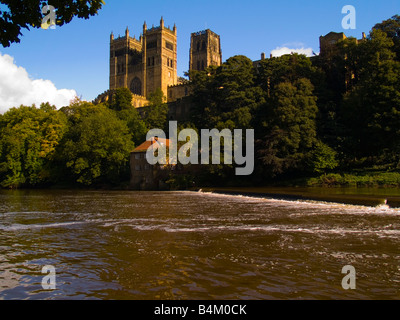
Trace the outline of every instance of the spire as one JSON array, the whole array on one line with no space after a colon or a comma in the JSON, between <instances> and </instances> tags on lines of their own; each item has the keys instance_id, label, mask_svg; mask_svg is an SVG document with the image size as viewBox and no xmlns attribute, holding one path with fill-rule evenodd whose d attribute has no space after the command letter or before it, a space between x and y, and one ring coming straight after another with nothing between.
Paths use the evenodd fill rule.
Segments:
<instances>
[{"instance_id":1,"label":"spire","mask_svg":"<svg viewBox=\"0 0 400 320\"><path fill-rule=\"evenodd\" d=\"M112 42L114 40L114 36L113 32L111 32L110 39Z\"/></svg>"},{"instance_id":2,"label":"spire","mask_svg":"<svg viewBox=\"0 0 400 320\"><path fill-rule=\"evenodd\" d=\"M145 34L147 30L147 26L146 21L144 21L143 28L143 34Z\"/></svg>"},{"instance_id":3,"label":"spire","mask_svg":"<svg viewBox=\"0 0 400 320\"><path fill-rule=\"evenodd\" d=\"M177 29L176 25L174 22L173 31L176 35Z\"/></svg>"},{"instance_id":4,"label":"spire","mask_svg":"<svg viewBox=\"0 0 400 320\"><path fill-rule=\"evenodd\" d=\"M129 30L127 26L125 33L126 38L129 38Z\"/></svg>"},{"instance_id":5,"label":"spire","mask_svg":"<svg viewBox=\"0 0 400 320\"><path fill-rule=\"evenodd\" d=\"M164 28L164 20L162 16L160 22L160 27L163 28Z\"/></svg>"}]
</instances>

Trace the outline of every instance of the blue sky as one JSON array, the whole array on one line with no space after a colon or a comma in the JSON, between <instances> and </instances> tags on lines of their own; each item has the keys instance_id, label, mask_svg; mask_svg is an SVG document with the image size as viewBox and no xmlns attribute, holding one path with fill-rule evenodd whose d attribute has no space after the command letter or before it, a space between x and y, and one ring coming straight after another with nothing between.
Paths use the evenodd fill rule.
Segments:
<instances>
[{"instance_id":1,"label":"blue sky","mask_svg":"<svg viewBox=\"0 0 400 320\"><path fill-rule=\"evenodd\" d=\"M1 55L8 55L14 58L12 63L25 69L31 80L37 79L50 80L57 89L73 89L84 99L89 100L108 89L109 55L109 37L112 30L116 36L124 34L125 28L129 27L131 36L140 36L144 20L149 26L158 26L162 15L167 26L176 23L178 30L178 76L188 70L190 37L191 33L209 28L220 35L224 60L239 54L245 55L253 60L258 60L262 51L269 56L270 52L278 47L301 48L312 48L315 52L319 52L319 37L332 31L343 32L348 36L361 37L362 32L368 33L375 24L391 17L400 12L400 0L373 1L369 0L334 0L328 1L306 0L301 1L287 0L274 1L266 0L213 0L193 1L183 0L155 1L107 0L105 5L98 15L87 20L75 19L69 24L52 30L24 30L20 44L13 44L8 48L0 48ZM344 5L353 5L357 11L357 24L355 30L343 30L341 24L344 16L341 11Z\"/></svg>"}]
</instances>

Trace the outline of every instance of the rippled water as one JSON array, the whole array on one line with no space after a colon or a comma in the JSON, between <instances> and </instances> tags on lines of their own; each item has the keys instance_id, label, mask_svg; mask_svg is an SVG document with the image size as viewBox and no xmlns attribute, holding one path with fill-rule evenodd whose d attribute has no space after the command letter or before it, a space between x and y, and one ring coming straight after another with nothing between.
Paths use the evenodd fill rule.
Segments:
<instances>
[{"instance_id":1,"label":"rippled water","mask_svg":"<svg viewBox=\"0 0 400 320\"><path fill-rule=\"evenodd\" d=\"M393 209L383 206L377 208L313 202L296 202L191 192L140 193L135 192L71 191L1 191L0 199L0 299L400 299L400 209ZM346 291L340 286L344 275L341 271L344 265L352 265L356 270L356 289ZM43 290L41 283L44 276L41 271L46 264L56 268L56 290Z\"/></svg>"}]
</instances>

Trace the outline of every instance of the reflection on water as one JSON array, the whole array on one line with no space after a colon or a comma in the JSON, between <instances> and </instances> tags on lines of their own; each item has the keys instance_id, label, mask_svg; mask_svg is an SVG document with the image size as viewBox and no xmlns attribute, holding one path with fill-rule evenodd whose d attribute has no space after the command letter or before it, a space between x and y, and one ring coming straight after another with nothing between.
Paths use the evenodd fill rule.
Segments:
<instances>
[{"instance_id":1,"label":"reflection on water","mask_svg":"<svg viewBox=\"0 0 400 320\"><path fill-rule=\"evenodd\" d=\"M1 191L0 199L0 298L5 299L398 299L400 284L400 209L393 209L386 206L369 207L333 204L311 201L286 201L192 192L169 192L161 193L141 192L65 191ZM346 265L355 266L357 274L357 290L345 291L341 286L341 268ZM53 265L56 269L57 290L52 291L43 290L41 282L44 276L40 271L44 265Z\"/></svg>"}]
</instances>

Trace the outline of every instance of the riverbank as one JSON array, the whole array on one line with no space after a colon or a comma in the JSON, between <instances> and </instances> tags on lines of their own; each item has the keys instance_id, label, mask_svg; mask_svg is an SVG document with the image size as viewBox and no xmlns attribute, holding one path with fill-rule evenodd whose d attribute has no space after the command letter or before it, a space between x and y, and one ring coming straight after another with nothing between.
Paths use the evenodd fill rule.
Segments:
<instances>
[{"instance_id":1,"label":"riverbank","mask_svg":"<svg viewBox=\"0 0 400 320\"><path fill-rule=\"evenodd\" d=\"M203 192L209 192L223 194L239 195L286 200L300 200L317 201L365 206L375 207L383 205L386 205L392 208L400 208L400 189L396 188L386 189L388 188L359 188L339 187L335 188L317 187L300 187L296 188L284 187L233 187L216 187L212 188L205 188L199 189Z\"/></svg>"}]
</instances>

